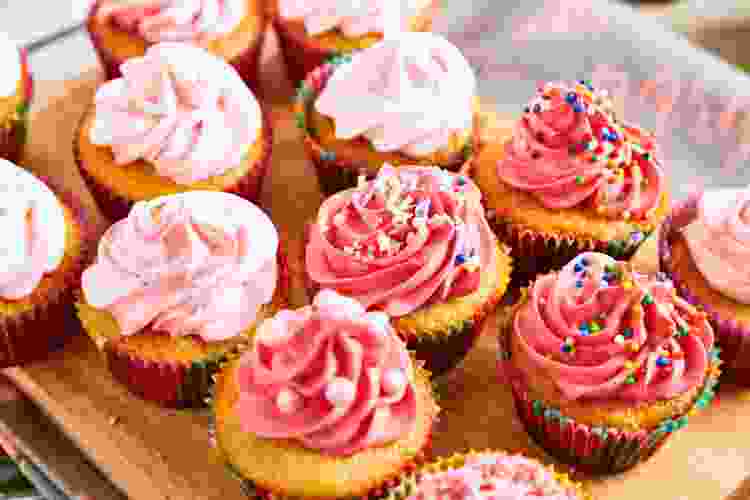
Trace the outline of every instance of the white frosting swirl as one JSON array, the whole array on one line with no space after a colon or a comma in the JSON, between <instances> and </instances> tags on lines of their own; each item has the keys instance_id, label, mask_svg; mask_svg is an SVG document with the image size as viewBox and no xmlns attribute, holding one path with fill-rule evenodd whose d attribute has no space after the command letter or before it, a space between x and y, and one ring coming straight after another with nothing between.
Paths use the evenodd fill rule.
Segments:
<instances>
[{"instance_id":1,"label":"white frosting swirl","mask_svg":"<svg viewBox=\"0 0 750 500\"><path fill-rule=\"evenodd\" d=\"M25 170L6 160L0 159L0 242L0 297L10 300L20 299L30 294L35 290L45 273L52 272L60 265L65 252L66 221L63 207L53 192L41 181Z\"/></svg>"},{"instance_id":2,"label":"white frosting swirl","mask_svg":"<svg viewBox=\"0 0 750 500\"><path fill-rule=\"evenodd\" d=\"M21 79L22 74L21 69L21 60L19 50L16 44L4 33L0 32L0 68L3 68L0 72L0 97L8 97L13 95L17 92L18 84Z\"/></svg>"},{"instance_id":3,"label":"white frosting swirl","mask_svg":"<svg viewBox=\"0 0 750 500\"><path fill-rule=\"evenodd\" d=\"M366 136L380 153L397 151L413 156L428 155L448 145L453 134L471 129L476 80L470 65L457 48L442 36L426 32L407 32L384 40L354 55L351 63L338 67L315 103L317 112L334 119L336 138L351 139L358 136Z\"/></svg>"}]
</instances>

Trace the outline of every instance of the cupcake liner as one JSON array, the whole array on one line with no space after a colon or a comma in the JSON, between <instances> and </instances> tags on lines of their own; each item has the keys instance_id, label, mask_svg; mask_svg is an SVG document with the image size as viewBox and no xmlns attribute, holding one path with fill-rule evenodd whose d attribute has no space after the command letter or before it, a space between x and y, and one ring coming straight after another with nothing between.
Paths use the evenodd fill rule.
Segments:
<instances>
[{"instance_id":1,"label":"cupcake liner","mask_svg":"<svg viewBox=\"0 0 750 500\"><path fill-rule=\"evenodd\" d=\"M658 244L658 252L661 272L672 281L680 296L693 305L700 308L706 312L715 332L717 342L721 348L723 364L722 369L726 378L739 385L750 386L750 324L740 322L733 318L721 314L710 304L703 301L690 290L685 282L681 279L679 271L671 267L671 240L675 232L679 230L695 218L697 207L697 197L692 197L684 202L675 203L670 214L665 220L660 228Z\"/></svg>"},{"instance_id":2,"label":"cupcake liner","mask_svg":"<svg viewBox=\"0 0 750 500\"><path fill-rule=\"evenodd\" d=\"M265 36L267 20L262 8L257 14L262 18L259 32L252 44L231 60L226 61L235 69L246 84L253 92L257 92L260 88L258 77L260 55ZM119 58L109 50L100 33L96 32L94 20L96 14L101 5L103 0L96 0L92 2L87 18L86 28L95 51L104 71L104 76L106 81L121 77L120 66L125 60Z\"/></svg>"},{"instance_id":3,"label":"cupcake liner","mask_svg":"<svg viewBox=\"0 0 750 500\"><path fill-rule=\"evenodd\" d=\"M503 298L508 285L498 287L490 298L475 310L471 318L458 322L446 331L432 332L427 335L399 327L398 319L393 319L391 323L395 331L406 343L408 349L415 352L417 357L425 363L425 368L436 377L443 375L457 366L466 356L483 330L486 321L489 315L493 313ZM308 273L304 272L304 286L309 298L314 297L320 291L320 287L310 279ZM305 248L309 239L309 234L312 224L308 223L305 228L301 255L305 256Z\"/></svg>"},{"instance_id":4,"label":"cupcake liner","mask_svg":"<svg viewBox=\"0 0 750 500\"><path fill-rule=\"evenodd\" d=\"M0 315L0 369L46 359L50 353L60 350L71 337L80 332L80 324L75 313L74 302L74 292L80 285L81 274L92 258L93 236L87 229L88 217L84 207L79 204L74 194L59 190L43 178L39 178L50 186L64 205L68 208L79 231L80 247L79 254L75 256L74 262L65 272L64 286L56 289L55 293L45 298L45 302L36 304L28 310L10 317Z\"/></svg>"},{"instance_id":5,"label":"cupcake liner","mask_svg":"<svg viewBox=\"0 0 750 500\"><path fill-rule=\"evenodd\" d=\"M615 240L605 241L588 238L580 238L573 236L539 232L514 223L508 219L496 215L492 209L486 209L488 219L493 230L497 234L498 238L510 247L514 264L513 275L513 283L517 286L523 286L534 280L537 275L546 274L561 268L582 252L592 251L604 253L618 260L628 260L653 232L632 232L627 240Z\"/></svg>"},{"instance_id":6,"label":"cupcake liner","mask_svg":"<svg viewBox=\"0 0 750 500\"><path fill-rule=\"evenodd\" d=\"M648 459L663 445L673 433L687 425L688 417L709 405L714 396L720 372L719 348L715 347L710 352L710 367L700 394L694 401L690 409L683 414L661 421L658 425L636 431L628 431L608 426L593 426L581 423L565 415L558 409L548 405L543 401L534 399L523 382L507 375L512 368L507 337L509 330L505 329L499 336L498 371L501 381L510 385L517 414L531 438L548 453L559 461L570 465L583 472L594 474L613 474L625 471Z\"/></svg>"},{"instance_id":7,"label":"cupcake liner","mask_svg":"<svg viewBox=\"0 0 750 500\"><path fill-rule=\"evenodd\" d=\"M26 141L26 135L28 124L28 114L33 96L33 77L29 70L28 59L28 53L26 49L19 49L21 61L23 85L25 95L23 100L18 106L15 111L14 116L10 117L7 127L0 127L0 157L12 162L18 164L21 158L21 154Z\"/></svg>"},{"instance_id":8,"label":"cupcake liner","mask_svg":"<svg viewBox=\"0 0 750 500\"><path fill-rule=\"evenodd\" d=\"M245 175L234 184L223 189L224 192L235 194L259 206L264 181L269 170L273 141L271 115L267 110L262 108L262 148L263 152L261 157L256 160ZM115 222L126 217L135 202L113 191L108 187L98 182L87 170L83 165L80 157L78 141L79 132L85 118L85 114L80 123L74 139L73 148L74 158L80 174L83 180L102 214L111 221ZM190 190L190 186L184 186L185 191Z\"/></svg>"},{"instance_id":9,"label":"cupcake liner","mask_svg":"<svg viewBox=\"0 0 750 500\"><path fill-rule=\"evenodd\" d=\"M329 59L346 54L344 52L320 47L310 40L307 36L303 36L291 30L286 22L277 15L273 19L272 24L278 36L280 49L287 71L288 78L294 87L298 86L312 70L322 65ZM439 0L434 0L424 13L419 16L418 27L417 31L431 31L433 18L439 12L440 4Z\"/></svg>"},{"instance_id":10,"label":"cupcake liner","mask_svg":"<svg viewBox=\"0 0 750 500\"><path fill-rule=\"evenodd\" d=\"M439 407L436 406L433 418L433 425L426 436L425 442L421 449L413 451L409 460L402 464L399 470L383 480L381 484L367 492L367 494L356 497L362 500L375 500L383 498L387 491L398 486L401 482L401 477L414 472L426 464L431 458L434 424L438 419ZM239 482L242 493L249 498L257 500L304 500L304 498L285 496L277 492L263 488L243 476L230 462L223 454L216 439L216 429L215 412L211 411L209 415L208 434L210 447L214 453L214 457L222 463L229 474ZM429 379L431 374L421 361L417 361L411 352L416 368L421 375ZM209 394L206 400L206 404L211 407L215 398L215 384L212 384L209 390ZM437 386L433 380L432 385L433 398L437 401L438 397ZM212 377L212 381L216 382L219 373L215 373ZM327 500L337 500L335 497ZM227 361L235 356L231 355Z\"/></svg>"},{"instance_id":11,"label":"cupcake liner","mask_svg":"<svg viewBox=\"0 0 750 500\"><path fill-rule=\"evenodd\" d=\"M375 174L365 162L339 157L334 152L325 150L318 142L309 126L307 115L307 110L324 89L328 80L338 66L351 61L351 55L336 55L314 69L309 73L298 89L294 107L295 117L298 126L304 134L304 142L305 149L315 168L321 190L324 196L329 196L343 190L355 187L359 177L363 175L369 180L373 179ZM464 149L464 156L453 164L441 167L454 172L459 172L471 157L478 141L478 129L474 134L471 146ZM475 125L480 120L475 115Z\"/></svg>"},{"instance_id":12,"label":"cupcake liner","mask_svg":"<svg viewBox=\"0 0 750 500\"><path fill-rule=\"evenodd\" d=\"M102 351L112 377L126 387L129 391L142 399L153 402L163 407L182 409L192 408L197 409L205 407L206 400L213 375L219 368L221 363L236 353L241 352L246 346L246 342L239 342L226 352L215 353L204 358L192 360L188 362L172 361L156 361L140 358L132 353L119 350L115 343L93 339ZM278 256L279 273L276 297L280 297L282 307L286 307L291 286L288 262L286 255L283 251L279 251Z\"/></svg>"}]
</instances>

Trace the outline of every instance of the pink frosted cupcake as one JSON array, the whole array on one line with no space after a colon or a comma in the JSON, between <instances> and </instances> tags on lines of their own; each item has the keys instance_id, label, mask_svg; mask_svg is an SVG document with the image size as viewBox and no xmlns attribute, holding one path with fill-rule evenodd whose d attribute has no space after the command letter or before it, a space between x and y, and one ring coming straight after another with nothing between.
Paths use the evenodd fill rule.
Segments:
<instances>
[{"instance_id":1,"label":"pink frosted cupcake","mask_svg":"<svg viewBox=\"0 0 750 500\"><path fill-rule=\"evenodd\" d=\"M113 221L126 216L135 202L191 190L209 190L235 193L253 202L258 202L271 155L272 137L270 121L253 94L242 82L235 70L203 49L183 44L163 43L149 48L145 55L128 60L122 67L123 77L105 83L98 89L93 103L83 117L74 141L74 152L80 172L102 212Z\"/></svg>"},{"instance_id":2,"label":"pink frosted cupcake","mask_svg":"<svg viewBox=\"0 0 750 500\"><path fill-rule=\"evenodd\" d=\"M85 330L104 354L113 377L142 398L170 407L201 407L207 395L211 376L226 357L247 345L260 321L286 306L289 292L288 274L280 251L277 231L267 215L249 202L232 194L206 191L192 191L136 204L128 217L112 225L100 240L96 262L84 272L78 313Z\"/></svg>"},{"instance_id":3,"label":"pink frosted cupcake","mask_svg":"<svg viewBox=\"0 0 750 500\"><path fill-rule=\"evenodd\" d=\"M750 386L750 186L743 189L721 189L702 193L676 205L661 229L659 248L661 268L674 282L677 289L685 299L706 311L714 326L725 364L724 370L735 382Z\"/></svg>"},{"instance_id":4,"label":"pink frosted cupcake","mask_svg":"<svg viewBox=\"0 0 750 500\"><path fill-rule=\"evenodd\" d=\"M247 84L257 92L258 62L267 24L263 1L255 0L94 0L87 21L87 28L92 42L105 71L106 80L121 77L120 66L128 59L143 56L151 45L165 42L179 42L199 46L232 65Z\"/></svg>"},{"instance_id":5,"label":"pink frosted cupcake","mask_svg":"<svg viewBox=\"0 0 750 500\"><path fill-rule=\"evenodd\" d=\"M605 473L616 473L632 467L651 456L673 433L687 424L688 416L708 405L713 397L719 374L718 350L714 349L714 335L705 315L679 297L670 283L638 274L626 264L601 253L585 252L557 272L539 277L523 295L501 326L499 367L503 380L511 385L518 414L531 436L549 453L579 469Z\"/></svg>"},{"instance_id":6,"label":"pink frosted cupcake","mask_svg":"<svg viewBox=\"0 0 750 500\"><path fill-rule=\"evenodd\" d=\"M332 289L356 299L370 310L380 310L389 314L398 333L425 363L427 369L437 374L449 370L464 357L482 328L485 319L494 309L505 292L510 276L511 264L505 248L498 243L485 218L478 189L468 178L433 167L404 167L396 169L386 164L374 181L363 181L359 187L338 193L324 201L314 224L310 225L306 250L306 270L312 289Z\"/></svg>"},{"instance_id":7,"label":"pink frosted cupcake","mask_svg":"<svg viewBox=\"0 0 750 500\"><path fill-rule=\"evenodd\" d=\"M18 163L26 139L27 117L32 95L32 78L29 71L27 54L24 50L20 49L2 33L0 33L0 158Z\"/></svg>"}]
</instances>

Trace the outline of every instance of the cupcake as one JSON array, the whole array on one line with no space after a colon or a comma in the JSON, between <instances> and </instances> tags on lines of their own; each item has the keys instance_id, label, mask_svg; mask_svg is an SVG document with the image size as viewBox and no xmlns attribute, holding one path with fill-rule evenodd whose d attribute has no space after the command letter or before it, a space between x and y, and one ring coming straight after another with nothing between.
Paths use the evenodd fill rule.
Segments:
<instances>
[{"instance_id":1,"label":"cupcake","mask_svg":"<svg viewBox=\"0 0 750 500\"><path fill-rule=\"evenodd\" d=\"M279 37L281 51L290 80L296 86L303 81L307 74L330 58L347 54L370 47L383 39L387 21L387 8L397 7L398 22L402 30L419 32L431 30L433 17L438 13L440 3L436 0L404 0L400 2L389 2L385 0L369 0L358 2L327 0L276 0L277 5L273 6L273 25Z\"/></svg>"},{"instance_id":2,"label":"cupcake","mask_svg":"<svg viewBox=\"0 0 750 500\"><path fill-rule=\"evenodd\" d=\"M702 193L676 205L660 229L659 250L661 270L672 279L678 291L687 301L706 312L714 328L718 343L722 350L723 371L737 383L750 386L750 269L750 186L743 189L719 189Z\"/></svg>"},{"instance_id":3,"label":"cupcake","mask_svg":"<svg viewBox=\"0 0 750 500\"><path fill-rule=\"evenodd\" d=\"M18 48L4 33L0 33L0 66L2 70L0 78L0 159L4 159L18 163L26 137L27 116L32 96L32 79L29 69L26 51Z\"/></svg>"},{"instance_id":4,"label":"cupcake","mask_svg":"<svg viewBox=\"0 0 750 500\"><path fill-rule=\"evenodd\" d=\"M384 163L395 165L434 165L457 172L471 156L478 137L476 122L478 107L475 95L476 80L472 69L458 49L445 39L432 33L408 33L385 40L352 56L341 56L313 70L299 89L296 105L297 120L305 135L304 143L316 169L322 191L327 195L355 186L361 174L372 180Z\"/></svg>"},{"instance_id":5,"label":"cupcake","mask_svg":"<svg viewBox=\"0 0 750 500\"><path fill-rule=\"evenodd\" d=\"M83 274L78 313L85 330L103 353L112 376L138 396L167 407L194 408L204 405L211 376L223 360L248 344L259 322L286 306L289 285L285 262L280 254L277 231L266 214L249 202L231 194L207 191L193 191L137 203L128 217L110 227L100 241L96 261Z\"/></svg>"},{"instance_id":6,"label":"cupcake","mask_svg":"<svg viewBox=\"0 0 750 500\"><path fill-rule=\"evenodd\" d=\"M394 329L433 374L441 374L455 366L466 354L481 331L484 321L502 298L510 278L511 262L506 249L498 243L485 218L478 189L468 178L433 167L402 167L397 169L387 164L373 181L362 181L359 187L341 192L324 201L314 222L308 229L305 257L306 274L312 294L318 289L331 289L356 300L369 310L382 311L391 316Z\"/></svg>"},{"instance_id":7,"label":"cupcake","mask_svg":"<svg viewBox=\"0 0 750 500\"><path fill-rule=\"evenodd\" d=\"M252 498L346 499L366 496L394 480L402 472L411 470L420 463L431 442L431 431L438 411L429 374L414 361L389 324L388 316L381 312L368 312L355 301L326 290L316 296L311 306L282 311L259 327L250 350L224 364L213 386L211 440L219 457L241 482L244 492Z\"/></svg>"},{"instance_id":8,"label":"cupcake","mask_svg":"<svg viewBox=\"0 0 750 500\"><path fill-rule=\"evenodd\" d=\"M619 259L628 259L668 213L669 205L665 177L653 135L617 119L606 91L594 89L589 83L574 84L550 83L541 88L526 108L506 143L486 144L471 165L472 176L482 191L491 222L500 239L510 244L520 280L524 281L559 268L582 251L598 251Z\"/></svg>"},{"instance_id":9,"label":"cupcake","mask_svg":"<svg viewBox=\"0 0 750 500\"><path fill-rule=\"evenodd\" d=\"M200 47L230 64L251 88L258 90L258 70L260 53L268 23L262 1L252 0L93 0L86 24L91 40L108 80L121 77L120 66L128 59L142 57L152 45L164 42L180 42Z\"/></svg>"},{"instance_id":10,"label":"cupcake","mask_svg":"<svg viewBox=\"0 0 750 500\"><path fill-rule=\"evenodd\" d=\"M521 454L512 454L502 451L487 450L444 457L423 466L417 471L403 478L398 485L386 491L382 498L386 500L482 499L509 499L520 500L530 498L541 498L549 500L582 500L590 498L580 483L573 482L567 475L556 472L552 467L546 467L536 460L527 457Z\"/></svg>"},{"instance_id":11,"label":"cupcake","mask_svg":"<svg viewBox=\"0 0 750 500\"><path fill-rule=\"evenodd\" d=\"M65 203L43 182L25 170L6 160L0 159L0 231L4 236L0 242L0 367L7 367L42 359L51 351L61 347L67 337L80 329L75 316L73 295L79 284L82 270L87 261L87 241L81 213L71 204Z\"/></svg>"},{"instance_id":12,"label":"cupcake","mask_svg":"<svg viewBox=\"0 0 750 500\"><path fill-rule=\"evenodd\" d=\"M714 346L714 334L705 314L677 296L670 282L638 274L627 264L600 253L585 252L557 272L541 276L527 289L501 325L499 366L502 379L511 386L518 415L533 439L550 454L582 470L598 473L616 473L632 467L651 456L673 432L685 426L689 415L710 403L719 374L718 350Z\"/></svg>"},{"instance_id":13,"label":"cupcake","mask_svg":"<svg viewBox=\"0 0 750 500\"><path fill-rule=\"evenodd\" d=\"M128 60L122 67L123 77L104 83L97 91L94 101L81 120L74 142L74 152L80 172L104 215L115 221L125 217L135 202L192 190L231 191L253 202L258 201L271 154L272 136L269 119L262 111L258 102L231 67L202 49L183 44L164 43L150 47L144 56Z\"/></svg>"}]
</instances>

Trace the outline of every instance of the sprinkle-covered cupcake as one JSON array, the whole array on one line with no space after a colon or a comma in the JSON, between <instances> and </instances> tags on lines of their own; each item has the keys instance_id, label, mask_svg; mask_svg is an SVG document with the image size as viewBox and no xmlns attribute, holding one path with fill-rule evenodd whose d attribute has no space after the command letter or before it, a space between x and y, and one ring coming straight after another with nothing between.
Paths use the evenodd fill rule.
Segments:
<instances>
[{"instance_id":1,"label":"sprinkle-covered cupcake","mask_svg":"<svg viewBox=\"0 0 750 500\"><path fill-rule=\"evenodd\" d=\"M718 343L722 349L723 371L736 382L745 385L750 384L750 188L719 189L701 193L677 204L662 226L659 244L661 269L672 279L678 291L687 301L704 310L712 322Z\"/></svg>"},{"instance_id":2,"label":"sprinkle-covered cupcake","mask_svg":"<svg viewBox=\"0 0 750 500\"><path fill-rule=\"evenodd\" d=\"M581 251L599 251L620 259L628 259L668 213L669 205L665 178L654 137L636 126L626 124L616 118L606 91L595 89L587 82L576 84L550 83L541 88L526 108L507 142L486 145L472 163L472 175L482 191L492 224L501 240L509 242L518 261L519 277L525 280L561 267Z\"/></svg>"},{"instance_id":3,"label":"sprinkle-covered cupcake","mask_svg":"<svg viewBox=\"0 0 750 500\"><path fill-rule=\"evenodd\" d=\"M277 231L266 214L249 202L232 194L207 191L193 191L137 203L128 217L112 225L101 239L95 263L84 272L78 312L85 330L105 355L112 375L137 395L167 407L198 407L204 404L211 376L226 357L247 345L259 322L286 306L289 285L285 262L280 254Z\"/></svg>"},{"instance_id":4,"label":"sprinkle-covered cupcake","mask_svg":"<svg viewBox=\"0 0 750 500\"><path fill-rule=\"evenodd\" d=\"M458 49L444 38L435 34L406 32L386 39L352 56L343 56L328 62L312 71L300 88L296 105L298 123L305 135L305 146L316 168L322 191L328 195L355 186L360 174L372 179L384 163L395 165L434 165L457 172L470 157L478 137L476 122L478 107L475 95L476 80L472 69Z\"/></svg>"},{"instance_id":5,"label":"sprinkle-covered cupcake","mask_svg":"<svg viewBox=\"0 0 750 500\"><path fill-rule=\"evenodd\" d=\"M334 0L275 0L273 23L280 40L280 45L290 79L296 87L310 71L324 63L327 59L367 48L382 40L387 17L386 10L396 6L399 24L403 31L430 31L433 18L438 13L439 5L438 0L404 0L400 2L389 2L385 0L367 0L358 2Z\"/></svg>"},{"instance_id":6,"label":"sprinkle-covered cupcake","mask_svg":"<svg viewBox=\"0 0 750 500\"><path fill-rule=\"evenodd\" d=\"M537 461L520 454L512 454L502 451L487 450L444 457L420 467L418 471L403 478L398 486L390 489L383 496L383 500L410 500L509 499L518 500L543 498L549 500L584 500L590 498L582 484L571 481L567 475L555 471L551 466L546 467Z\"/></svg>"},{"instance_id":7,"label":"sprinkle-covered cupcake","mask_svg":"<svg viewBox=\"0 0 750 500\"><path fill-rule=\"evenodd\" d=\"M3 235L0 245L0 368L16 365L44 358L52 350L58 349L69 335L81 330L75 315L73 294L79 285L81 274L88 258L88 238L84 231L83 216L72 203L63 202L46 184L25 170L6 160L0 159L0 231Z\"/></svg>"},{"instance_id":8,"label":"sprinkle-covered cupcake","mask_svg":"<svg viewBox=\"0 0 750 500\"><path fill-rule=\"evenodd\" d=\"M74 151L80 172L103 213L113 221L126 217L134 202L191 190L209 190L235 193L253 202L257 202L270 159L272 140L269 118L263 113L257 100L231 67L202 49L183 44L164 43L150 47L144 56L128 60L122 67L123 77L105 83L98 89L94 101L82 120L74 141Z\"/></svg>"},{"instance_id":9,"label":"sprinkle-covered cupcake","mask_svg":"<svg viewBox=\"0 0 750 500\"><path fill-rule=\"evenodd\" d=\"M251 498L293 498L330 499L364 497L390 484L400 474L421 463L431 441L431 431L438 411L429 374L414 361L390 325L388 316L381 312L368 312L355 301L327 290L315 297L312 305L296 310L283 310L259 327L250 351L225 363L216 377L212 400L212 443L229 470L242 481L243 489Z\"/></svg>"},{"instance_id":10,"label":"sprinkle-covered cupcake","mask_svg":"<svg viewBox=\"0 0 750 500\"><path fill-rule=\"evenodd\" d=\"M369 310L382 310L392 317L395 329L431 372L438 374L449 370L464 357L481 331L485 319L502 298L510 278L511 262L506 249L499 244L485 219L478 189L468 178L433 167L403 167L396 169L387 164L373 181L362 181L359 187L336 194L323 202L315 222L309 228L305 253L307 275L311 289L332 289L357 300Z\"/></svg>"},{"instance_id":11,"label":"sprinkle-covered cupcake","mask_svg":"<svg viewBox=\"0 0 750 500\"><path fill-rule=\"evenodd\" d=\"M5 34L0 32L0 159L4 159L18 163L26 139L27 117L32 95L32 79L29 69L26 51L18 48Z\"/></svg>"},{"instance_id":12,"label":"sprinkle-covered cupcake","mask_svg":"<svg viewBox=\"0 0 750 500\"><path fill-rule=\"evenodd\" d=\"M126 60L143 56L150 46L164 42L179 42L201 47L233 66L245 82L257 92L258 88L257 78L260 53L268 23L263 1L254 0L93 0L86 24L92 42L105 71L106 80L121 77L120 67Z\"/></svg>"},{"instance_id":13,"label":"sprinkle-covered cupcake","mask_svg":"<svg viewBox=\"0 0 750 500\"><path fill-rule=\"evenodd\" d=\"M628 264L599 253L585 252L557 272L539 277L523 295L501 326L499 368L504 380L511 385L518 414L531 436L552 455L583 470L606 473L615 473L629 468L652 455L673 432L685 426L689 415L710 403L719 374L717 350L714 346L714 334L705 314L678 297L670 282L644 276L632 271Z\"/></svg>"}]
</instances>

